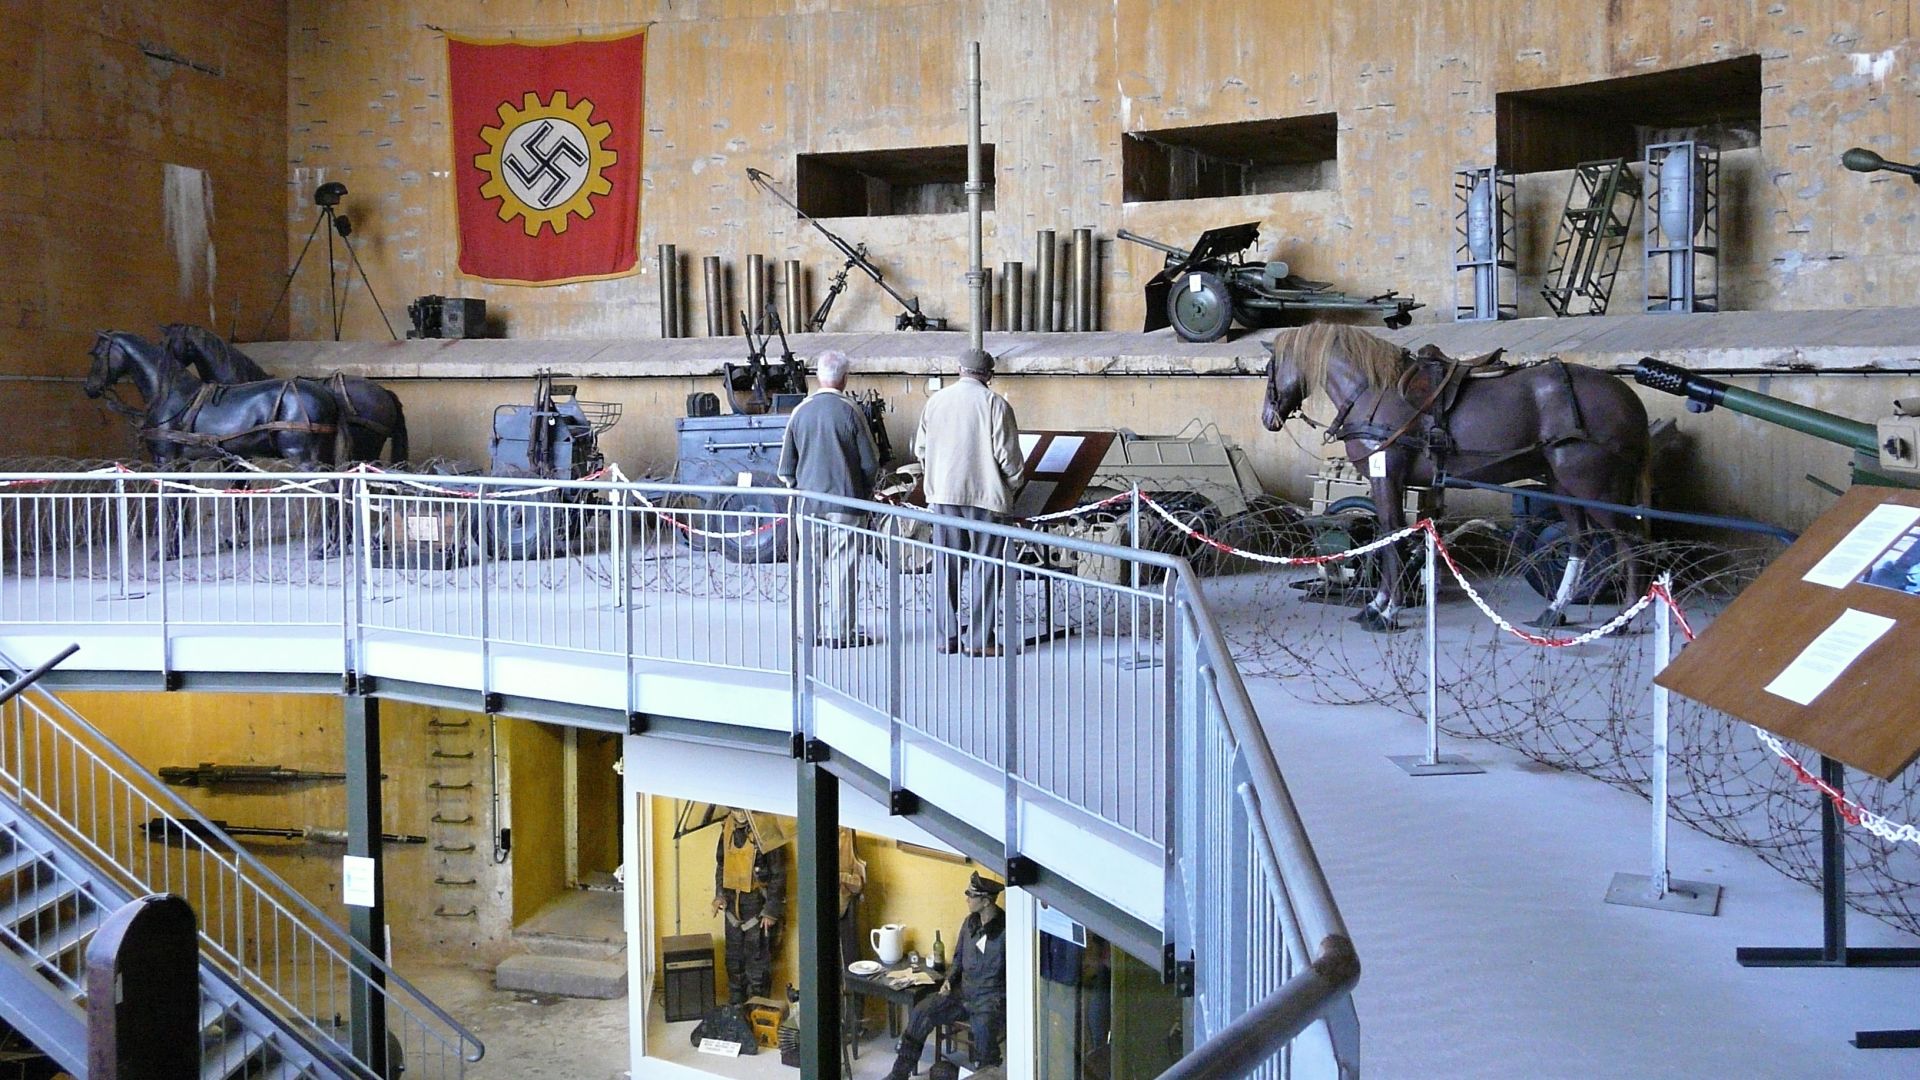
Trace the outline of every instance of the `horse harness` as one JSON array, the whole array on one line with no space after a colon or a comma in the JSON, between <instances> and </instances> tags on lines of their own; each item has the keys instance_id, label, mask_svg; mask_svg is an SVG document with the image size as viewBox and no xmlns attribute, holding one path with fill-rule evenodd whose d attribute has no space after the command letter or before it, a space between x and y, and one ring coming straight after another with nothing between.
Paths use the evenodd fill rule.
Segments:
<instances>
[{"instance_id":1,"label":"horse harness","mask_svg":"<svg viewBox=\"0 0 1920 1080\"><path fill-rule=\"evenodd\" d=\"M330 434L337 431L337 426L306 420L270 420L239 431L227 433L204 433L193 431L202 411L207 405L219 402L229 388L223 384L203 383L190 403L179 413L143 427L140 433L145 438L187 445L220 448L226 443L267 431L284 431L317 434ZM285 403L286 395L294 380L282 380L282 384L272 404L271 415L278 415ZM160 425L176 425L187 430L176 430Z\"/></svg>"},{"instance_id":2,"label":"horse harness","mask_svg":"<svg viewBox=\"0 0 1920 1080\"><path fill-rule=\"evenodd\" d=\"M1456 454L1486 456L1487 452L1464 450L1457 444L1448 422L1469 380L1501 378L1542 365L1551 365L1564 381L1572 414L1570 428L1562 434L1495 455L1475 469L1485 469L1571 442L1595 442L1587 429L1568 365L1558 358L1514 364L1501 358L1502 349L1468 360L1454 360L1428 345L1417 353L1403 350L1402 357L1408 367L1393 392L1414 407L1404 422L1391 429L1377 419L1382 402L1390 396L1384 387L1374 393L1366 420L1355 422L1349 415L1366 395L1358 395L1345 404L1327 427L1324 440L1328 442L1362 439L1372 443L1372 454L1400 444L1432 457L1435 473L1444 472L1448 456Z\"/></svg>"}]
</instances>

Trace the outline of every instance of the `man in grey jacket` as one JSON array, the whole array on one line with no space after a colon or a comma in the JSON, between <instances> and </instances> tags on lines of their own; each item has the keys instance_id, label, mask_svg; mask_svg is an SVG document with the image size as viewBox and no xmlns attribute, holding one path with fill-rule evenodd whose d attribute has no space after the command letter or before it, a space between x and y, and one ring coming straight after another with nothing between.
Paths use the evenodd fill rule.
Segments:
<instances>
[{"instance_id":1,"label":"man in grey jacket","mask_svg":"<svg viewBox=\"0 0 1920 1080\"><path fill-rule=\"evenodd\" d=\"M964 651L971 656L998 656L1002 648L994 642L999 576L993 562L1001 557L1004 541L963 527L959 522L995 522L1010 511L1024 475L1024 460L1019 444L1017 423L1010 403L987 387L993 376L993 357L971 350L960 359L960 379L929 397L921 416L913 447L924 468L923 491L931 511L957 520L955 525L934 527L934 544L957 554L939 556L942 652ZM960 603L963 578L969 593L963 614Z\"/></svg>"},{"instance_id":2,"label":"man in grey jacket","mask_svg":"<svg viewBox=\"0 0 1920 1080\"><path fill-rule=\"evenodd\" d=\"M794 489L868 500L882 463L863 410L843 392L850 363L845 353L834 350L822 353L816 360L818 387L789 416L777 469L780 480ZM818 563L822 590L818 644L830 648L862 647L878 640L859 629L856 622L857 535L853 530L866 516L842 504L806 499L801 509L808 518L826 522L802 530L807 556Z\"/></svg>"}]
</instances>

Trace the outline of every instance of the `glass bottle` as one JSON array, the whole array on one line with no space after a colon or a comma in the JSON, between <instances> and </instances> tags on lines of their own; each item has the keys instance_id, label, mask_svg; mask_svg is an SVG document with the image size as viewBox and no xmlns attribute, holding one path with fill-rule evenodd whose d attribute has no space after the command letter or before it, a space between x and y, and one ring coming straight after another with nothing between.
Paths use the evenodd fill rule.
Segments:
<instances>
[{"instance_id":1,"label":"glass bottle","mask_svg":"<svg viewBox=\"0 0 1920 1080\"><path fill-rule=\"evenodd\" d=\"M938 930L936 930L935 938L933 942L929 959L930 966L936 969L944 969L946 965L946 957L945 948Z\"/></svg>"}]
</instances>

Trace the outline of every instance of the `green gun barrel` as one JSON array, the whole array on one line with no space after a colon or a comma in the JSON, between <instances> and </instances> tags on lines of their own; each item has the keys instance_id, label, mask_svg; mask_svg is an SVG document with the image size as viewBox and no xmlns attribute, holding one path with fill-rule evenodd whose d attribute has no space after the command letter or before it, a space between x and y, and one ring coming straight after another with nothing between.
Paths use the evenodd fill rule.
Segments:
<instances>
[{"instance_id":1,"label":"green gun barrel","mask_svg":"<svg viewBox=\"0 0 1920 1080\"><path fill-rule=\"evenodd\" d=\"M1694 411L1701 411L1720 406L1876 457L1879 451L1877 426L1736 387L1651 358L1643 358L1634 370L1635 381L1647 387L1686 398L1703 406Z\"/></svg>"}]
</instances>

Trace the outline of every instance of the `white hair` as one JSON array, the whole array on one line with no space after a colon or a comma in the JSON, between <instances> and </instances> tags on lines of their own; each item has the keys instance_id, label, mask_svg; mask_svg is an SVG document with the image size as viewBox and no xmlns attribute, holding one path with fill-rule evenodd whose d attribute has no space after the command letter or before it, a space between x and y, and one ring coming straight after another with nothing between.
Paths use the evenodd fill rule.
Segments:
<instances>
[{"instance_id":1,"label":"white hair","mask_svg":"<svg viewBox=\"0 0 1920 1080\"><path fill-rule=\"evenodd\" d=\"M837 388L844 386L851 364L850 358L843 352L838 350L829 350L822 353L816 358L817 378L824 385Z\"/></svg>"}]
</instances>

